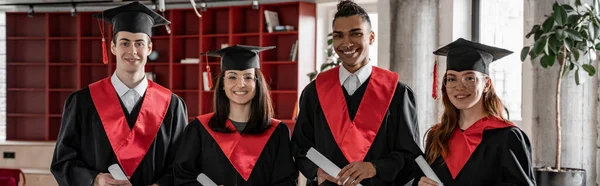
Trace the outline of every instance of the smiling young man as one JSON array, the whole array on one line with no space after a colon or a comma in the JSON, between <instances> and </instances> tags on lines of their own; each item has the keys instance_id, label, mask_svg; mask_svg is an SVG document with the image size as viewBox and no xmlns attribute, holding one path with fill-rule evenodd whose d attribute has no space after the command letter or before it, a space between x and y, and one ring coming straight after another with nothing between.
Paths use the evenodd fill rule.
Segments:
<instances>
[{"instance_id":1,"label":"smiling young man","mask_svg":"<svg viewBox=\"0 0 600 186\"><path fill-rule=\"evenodd\" d=\"M66 100L59 134L51 166L51 171L60 186L73 185L94 185L98 186L109 185L173 185L172 166L174 160L177 144L187 122L186 104L169 90L145 78L144 66L152 49L150 38L154 26L169 24L167 20L136 1L126 5L107 10L94 16L113 24L113 39L110 46L112 54L116 56L116 70L112 76L96 82L70 95ZM117 180L110 175L108 167L117 163L130 180Z\"/></svg>"},{"instance_id":2,"label":"smiling young man","mask_svg":"<svg viewBox=\"0 0 600 186\"><path fill-rule=\"evenodd\" d=\"M375 40L375 34L372 30L369 18L365 11L352 1L343 1L338 4L338 9L333 22L333 41L336 52L342 61L342 66L321 73L314 82L310 83L304 90L300 99L299 114L292 138L292 148L298 169L307 177L310 185L335 185L339 184L352 185L403 185L410 180L415 168L414 158L422 152L414 141L418 133L415 99L411 89L405 84L398 82L398 74L372 66L369 60L369 48ZM310 147L314 148L343 170L338 175L330 176L305 157Z\"/></svg>"}]
</instances>

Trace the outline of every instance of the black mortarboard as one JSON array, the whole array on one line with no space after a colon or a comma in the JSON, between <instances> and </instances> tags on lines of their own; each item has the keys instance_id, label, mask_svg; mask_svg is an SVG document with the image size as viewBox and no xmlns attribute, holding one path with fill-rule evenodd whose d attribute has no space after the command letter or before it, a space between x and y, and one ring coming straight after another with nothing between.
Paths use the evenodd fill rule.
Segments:
<instances>
[{"instance_id":1,"label":"black mortarboard","mask_svg":"<svg viewBox=\"0 0 600 186\"><path fill-rule=\"evenodd\" d=\"M447 70L453 70L457 71L472 70L478 71L487 75L489 72L488 68L490 63L506 56L514 52L508 50L491 46L485 45L480 43L474 42L461 38L433 52L436 55L447 56Z\"/></svg>"},{"instance_id":2,"label":"black mortarboard","mask_svg":"<svg viewBox=\"0 0 600 186\"><path fill-rule=\"evenodd\" d=\"M154 11L136 1L129 4L106 10L100 13L93 15L93 17L103 20L113 25L113 35L120 31L127 31L133 33L145 33L149 36L152 36L152 27L170 24L170 22L160 15Z\"/></svg>"},{"instance_id":3,"label":"black mortarboard","mask_svg":"<svg viewBox=\"0 0 600 186\"><path fill-rule=\"evenodd\" d=\"M224 48L219 50L211 51L201 54L215 57L221 57L221 72L228 70L245 70L251 68L260 68L259 60L260 62L258 52L275 48L275 46L263 47L243 45L236 45L230 47Z\"/></svg>"}]
</instances>

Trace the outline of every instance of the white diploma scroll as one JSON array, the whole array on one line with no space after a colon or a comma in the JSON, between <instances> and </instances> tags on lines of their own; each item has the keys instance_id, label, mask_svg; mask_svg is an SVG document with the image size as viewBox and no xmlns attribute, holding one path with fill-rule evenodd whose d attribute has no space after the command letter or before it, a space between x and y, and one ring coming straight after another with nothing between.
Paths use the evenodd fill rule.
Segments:
<instances>
[{"instance_id":1,"label":"white diploma scroll","mask_svg":"<svg viewBox=\"0 0 600 186\"><path fill-rule=\"evenodd\" d=\"M208 177L203 173L202 173L197 176L197 181L200 183L204 186L219 186L214 182Z\"/></svg>"},{"instance_id":2,"label":"white diploma scroll","mask_svg":"<svg viewBox=\"0 0 600 186\"><path fill-rule=\"evenodd\" d=\"M333 177L337 176L341 170L339 167L338 167L332 162L316 150L314 148L310 148L306 156L309 159L324 171L328 174ZM363 186L360 184L358 184L358 186Z\"/></svg>"},{"instance_id":3,"label":"white diploma scroll","mask_svg":"<svg viewBox=\"0 0 600 186\"><path fill-rule=\"evenodd\" d=\"M438 183L439 186L443 186L443 184L437 176L429 165L421 155L419 155L415 160L418 165L423 172L427 178L431 179ZM418 182L420 180L413 180Z\"/></svg>"},{"instance_id":4,"label":"white diploma scroll","mask_svg":"<svg viewBox=\"0 0 600 186\"><path fill-rule=\"evenodd\" d=\"M128 180L127 176L125 174L121 169L118 164L114 164L110 166L109 166L108 170L113 178L116 180Z\"/></svg>"}]
</instances>

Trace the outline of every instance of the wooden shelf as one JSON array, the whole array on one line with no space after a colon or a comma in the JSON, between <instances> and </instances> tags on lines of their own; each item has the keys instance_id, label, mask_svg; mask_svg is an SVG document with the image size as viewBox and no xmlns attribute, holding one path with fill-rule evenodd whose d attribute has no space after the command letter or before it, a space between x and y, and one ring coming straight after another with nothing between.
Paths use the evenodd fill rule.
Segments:
<instances>
[{"instance_id":1,"label":"wooden shelf","mask_svg":"<svg viewBox=\"0 0 600 186\"><path fill-rule=\"evenodd\" d=\"M39 91L45 91L45 89L41 88L7 88L7 91L19 91L24 92Z\"/></svg>"},{"instance_id":2,"label":"wooden shelf","mask_svg":"<svg viewBox=\"0 0 600 186\"><path fill-rule=\"evenodd\" d=\"M77 91L77 89L63 88L52 88L48 90L51 92L72 92Z\"/></svg>"},{"instance_id":3,"label":"wooden shelf","mask_svg":"<svg viewBox=\"0 0 600 186\"><path fill-rule=\"evenodd\" d=\"M41 65L42 66L46 64L43 62L39 63L41 62L7 62L7 66L39 66Z\"/></svg>"},{"instance_id":4,"label":"wooden shelf","mask_svg":"<svg viewBox=\"0 0 600 186\"><path fill-rule=\"evenodd\" d=\"M295 94L298 92L295 90L271 90L270 92L273 94Z\"/></svg>"},{"instance_id":5,"label":"wooden shelf","mask_svg":"<svg viewBox=\"0 0 600 186\"><path fill-rule=\"evenodd\" d=\"M258 36L261 34L257 33L234 33L233 36Z\"/></svg>"},{"instance_id":6,"label":"wooden shelf","mask_svg":"<svg viewBox=\"0 0 600 186\"><path fill-rule=\"evenodd\" d=\"M47 115L43 114L36 114L20 113L7 113L7 117L44 117Z\"/></svg>"},{"instance_id":7,"label":"wooden shelf","mask_svg":"<svg viewBox=\"0 0 600 186\"><path fill-rule=\"evenodd\" d=\"M183 89L175 89L177 90L173 90L173 92L178 93L197 93L200 91L196 89L197 90Z\"/></svg>"},{"instance_id":8,"label":"wooden shelf","mask_svg":"<svg viewBox=\"0 0 600 186\"><path fill-rule=\"evenodd\" d=\"M284 65L289 64L297 64L297 62L293 61L263 61L262 64L267 65L275 65L280 64Z\"/></svg>"},{"instance_id":9,"label":"wooden shelf","mask_svg":"<svg viewBox=\"0 0 600 186\"><path fill-rule=\"evenodd\" d=\"M7 37L7 40L44 40L47 38L45 37L9 37L11 36Z\"/></svg>"},{"instance_id":10,"label":"wooden shelf","mask_svg":"<svg viewBox=\"0 0 600 186\"><path fill-rule=\"evenodd\" d=\"M261 71L272 89L271 94L276 119L281 119L288 125L293 126L292 113L299 92L298 88L310 82L303 72L313 71L315 60L314 43L304 43L302 53L298 53L298 62L288 60L293 43L301 38L303 42L315 42L316 4L308 2L262 3L258 10L249 6L211 7L198 18L192 9L179 9L167 10L164 15L171 23L171 33L167 33L164 27L153 28L153 51L158 52L158 58L145 64L145 71L153 73L155 82L171 90L180 97L188 107L188 120L193 120L196 116L212 112L212 102L215 90L203 91L205 65L210 65L214 84L221 70L220 58L212 57L206 58L200 54L207 51L220 49L225 44L232 46L236 44L262 46L277 46L277 49L261 52ZM75 18L68 12L36 13L36 17L28 18L27 13L7 12L6 16L7 54L7 131L20 131L7 134L7 140L28 140L49 141L56 140L60 128L65 101L74 92L85 87L94 82L111 76L116 68L116 57L108 50L109 60L108 64L102 64L102 36L96 19L91 16L98 12L80 12ZM292 25L298 31L266 33L263 10L277 11L281 25ZM107 24L104 30L105 43L109 48L112 37L112 25ZM184 58L201 58L199 63L179 63Z\"/></svg>"},{"instance_id":11,"label":"wooden shelf","mask_svg":"<svg viewBox=\"0 0 600 186\"><path fill-rule=\"evenodd\" d=\"M77 66L77 63L49 63L49 66Z\"/></svg>"},{"instance_id":12,"label":"wooden shelf","mask_svg":"<svg viewBox=\"0 0 600 186\"><path fill-rule=\"evenodd\" d=\"M279 32L275 32L267 33L269 32L263 33L263 35L268 36L284 35L297 35L298 33L298 31L283 31Z\"/></svg>"},{"instance_id":13,"label":"wooden shelf","mask_svg":"<svg viewBox=\"0 0 600 186\"><path fill-rule=\"evenodd\" d=\"M228 34L207 34L202 36L205 38L216 37L227 37L230 35Z\"/></svg>"},{"instance_id":14,"label":"wooden shelf","mask_svg":"<svg viewBox=\"0 0 600 186\"><path fill-rule=\"evenodd\" d=\"M199 35L177 35L175 36L173 37L175 38L199 38Z\"/></svg>"},{"instance_id":15,"label":"wooden shelf","mask_svg":"<svg viewBox=\"0 0 600 186\"><path fill-rule=\"evenodd\" d=\"M77 40L77 37L49 37L49 40Z\"/></svg>"}]
</instances>

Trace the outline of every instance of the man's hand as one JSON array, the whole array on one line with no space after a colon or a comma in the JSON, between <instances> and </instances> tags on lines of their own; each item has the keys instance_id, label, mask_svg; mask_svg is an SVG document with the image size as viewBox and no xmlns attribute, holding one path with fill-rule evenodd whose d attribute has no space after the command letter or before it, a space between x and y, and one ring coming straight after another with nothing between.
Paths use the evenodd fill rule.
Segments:
<instances>
[{"instance_id":1,"label":"man's hand","mask_svg":"<svg viewBox=\"0 0 600 186\"><path fill-rule=\"evenodd\" d=\"M376 170L372 163L368 162L354 162L344 167L340 172L337 177L338 181L337 183L338 185L351 186L355 186L360 183L363 179L371 178L375 176L376 174Z\"/></svg>"},{"instance_id":2,"label":"man's hand","mask_svg":"<svg viewBox=\"0 0 600 186\"><path fill-rule=\"evenodd\" d=\"M420 181L418 182L418 186L436 186L438 185L437 182L426 177L421 177Z\"/></svg>"},{"instance_id":3,"label":"man's hand","mask_svg":"<svg viewBox=\"0 0 600 186\"><path fill-rule=\"evenodd\" d=\"M331 182L334 183L338 182L337 179L336 179L325 172L320 168L318 168L317 173L318 186L319 185L320 185L326 180Z\"/></svg>"},{"instance_id":4,"label":"man's hand","mask_svg":"<svg viewBox=\"0 0 600 186\"><path fill-rule=\"evenodd\" d=\"M155 183L156 184L148 185L151 186L159 186L159 185Z\"/></svg>"},{"instance_id":5,"label":"man's hand","mask_svg":"<svg viewBox=\"0 0 600 186\"><path fill-rule=\"evenodd\" d=\"M96 177L94 181L94 186L132 186L130 182L127 180L115 180L110 173L99 173Z\"/></svg>"}]
</instances>

